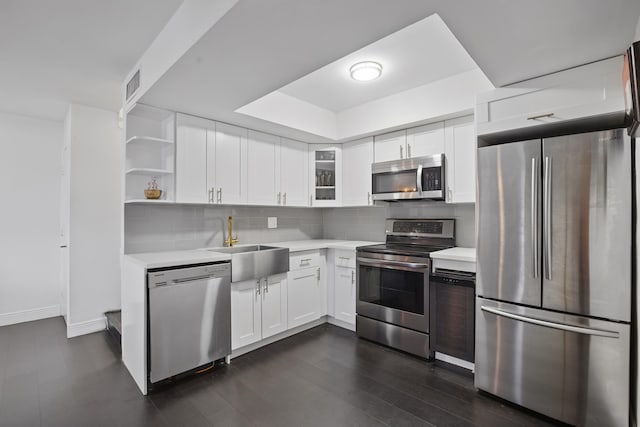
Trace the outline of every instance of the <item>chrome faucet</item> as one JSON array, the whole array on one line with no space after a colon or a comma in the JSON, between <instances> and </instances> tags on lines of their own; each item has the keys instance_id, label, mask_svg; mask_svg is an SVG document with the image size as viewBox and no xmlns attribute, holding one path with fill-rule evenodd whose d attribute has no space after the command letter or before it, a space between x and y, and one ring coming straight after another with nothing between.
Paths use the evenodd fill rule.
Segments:
<instances>
[{"instance_id":1,"label":"chrome faucet","mask_svg":"<svg viewBox=\"0 0 640 427\"><path fill-rule=\"evenodd\" d=\"M235 244L238 243L237 232L235 238L233 236L233 221L232 216L228 216L228 237L224 240L224 244L229 247L231 247Z\"/></svg>"}]
</instances>

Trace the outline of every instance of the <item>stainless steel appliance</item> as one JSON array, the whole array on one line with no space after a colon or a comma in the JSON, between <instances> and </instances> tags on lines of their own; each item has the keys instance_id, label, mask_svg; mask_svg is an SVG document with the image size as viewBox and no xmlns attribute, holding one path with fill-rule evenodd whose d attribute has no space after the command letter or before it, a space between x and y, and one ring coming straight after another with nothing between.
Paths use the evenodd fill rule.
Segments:
<instances>
[{"instance_id":1,"label":"stainless steel appliance","mask_svg":"<svg viewBox=\"0 0 640 427\"><path fill-rule=\"evenodd\" d=\"M149 270L148 277L149 325L149 382L155 383L173 376L183 373L231 354L231 313L230 289L231 267L229 262L224 263L174 269Z\"/></svg>"},{"instance_id":2,"label":"stainless steel appliance","mask_svg":"<svg viewBox=\"0 0 640 427\"><path fill-rule=\"evenodd\" d=\"M357 248L356 269L357 296L356 313L356 331L359 336L427 358L433 358L433 353L429 340L430 327L429 322L429 278L431 267L429 252L453 247L455 243L454 234L455 220L405 219L391 219L386 221L386 244L367 246Z\"/></svg>"},{"instance_id":3,"label":"stainless steel appliance","mask_svg":"<svg viewBox=\"0 0 640 427\"><path fill-rule=\"evenodd\" d=\"M530 140L478 148L478 217L475 386L480 389L567 423L582 426L627 426L629 422L629 390L632 252L632 144L622 129Z\"/></svg>"},{"instance_id":4,"label":"stainless steel appliance","mask_svg":"<svg viewBox=\"0 0 640 427\"><path fill-rule=\"evenodd\" d=\"M373 200L392 201L419 199L445 200L445 154L434 155L376 163L372 164L372 194Z\"/></svg>"},{"instance_id":5,"label":"stainless steel appliance","mask_svg":"<svg viewBox=\"0 0 640 427\"><path fill-rule=\"evenodd\" d=\"M473 363L475 346L475 272L435 268L430 279L431 302L430 307L431 345L434 351Z\"/></svg>"}]
</instances>

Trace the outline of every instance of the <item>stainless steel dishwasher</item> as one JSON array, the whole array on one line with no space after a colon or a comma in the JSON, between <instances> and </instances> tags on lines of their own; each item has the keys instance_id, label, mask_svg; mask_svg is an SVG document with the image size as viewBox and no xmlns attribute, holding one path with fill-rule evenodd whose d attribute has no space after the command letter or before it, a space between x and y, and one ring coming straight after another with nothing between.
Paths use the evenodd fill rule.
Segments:
<instances>
[{"instance_id":1,"label":"stainless steel dishwasher","mask_svg":"<svg viewBox=\"0 0 640 427\"><path fill-rule=\"evenodd\" d=\"M231 266L229 262L191 267L148 271L149 331L149 382L155 383L224 357L231 353L231 315L230 288Z\"/></svg>"}]
</instances>

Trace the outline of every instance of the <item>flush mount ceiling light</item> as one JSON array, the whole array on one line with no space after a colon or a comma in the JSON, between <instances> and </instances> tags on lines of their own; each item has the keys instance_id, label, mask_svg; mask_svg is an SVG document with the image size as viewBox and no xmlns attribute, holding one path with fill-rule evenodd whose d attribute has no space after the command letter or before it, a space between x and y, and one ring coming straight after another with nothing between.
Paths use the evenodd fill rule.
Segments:
<instances>
[{"instance_id":1,"label":"flush mount ceiling light","mask_svg":"<svg viewBox=\"0 0 640 427\"><path fill-rule=\"evenodd\" d=\"M369 81L374 80L380 77L382 72L382 67L379 63L371 61L363 61L355 64L350 67L350 74L352 79L359 81Z\"/></svg>"}]
</instances>

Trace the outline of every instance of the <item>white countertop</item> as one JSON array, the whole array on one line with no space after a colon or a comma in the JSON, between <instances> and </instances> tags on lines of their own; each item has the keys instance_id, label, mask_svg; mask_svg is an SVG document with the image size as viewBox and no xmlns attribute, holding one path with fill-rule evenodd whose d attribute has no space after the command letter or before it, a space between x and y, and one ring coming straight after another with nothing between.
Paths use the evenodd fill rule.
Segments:
<instances>
[{"instance_id":1,"label":"white countertop","mask_svg":"<svg viewBox=\"0 0 640 427\"><path fill-rule=\"evenodd\" d=\"M265 243L265 245L281 247L285 247L289 249L290 252L296 252L309 250L326 249L332 249L355 250L357 247L378 244L381 242L361 241L333 240L334 239L314 239L310 240L290 241Z\"/></svg>"},{"instance_id":2,"label":"white countertop","mask_svg":"<svg viewBox=\"0 0 640 427\"><path fill-rule=\"evenodd\" d=\"M460 261L465 262L476 263L476 248L453 247L448 249L432 252L429 254L432 259L438 259L454 261Z\"/></svg>"},{"instance_id":3,"label":"white countertop","mask_svg":"<svg viewBox=\"0 0 640 427\"><path fill-rule=\"evenodd\" d=\"M156 252L128 254L124 255L147 269L168 267L204 263L212 262L231 261L231 254L226 254L204 250L185 250L179 251Z\"/></svg>"},{"instance_id":4,"label":"white countertop","mask_svg":"<svg viewBox=\"0 0 640 427\"><path fill-rule=\"evenodd\" d=\"M128 254L124 255L138 264L148 269L169 267L202 263L228 261L231 260L231 254L215 252L215 248L210 248L209 250L205 249L141 253ZM359 246L373 245L380 242L336 240L327 239L314 239L308 240L263 243L264 245L288 248L291 253L296 252L309 250L326 249L333 249L354 250ZM241 244L240 246L246 246L250 244Z\"/></svg>"}]
</instances>

